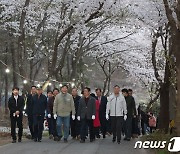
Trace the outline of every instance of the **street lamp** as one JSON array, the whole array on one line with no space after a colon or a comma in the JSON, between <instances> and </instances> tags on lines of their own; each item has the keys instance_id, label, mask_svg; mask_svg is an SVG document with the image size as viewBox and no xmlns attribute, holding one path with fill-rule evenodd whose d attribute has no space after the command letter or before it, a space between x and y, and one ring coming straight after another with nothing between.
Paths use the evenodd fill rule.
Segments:
<instances>
[{"instance_id":1,"label":"street lamp","mask_svg":"<svg viewBox=\"0 0 180 154\"><path fill-rule=\"evenodd\" d=\"M24 84L28 84L26 83L29 81L25 80L23 82Z\"/></svg>"},{"instance_id":2,"label":"street lamp","mask_svg":"<svg viewBox=\"0 0 180 154\"><path fill-rule=\"evenodd\" d=\"M6 68L5 72L8 73L10 73L10 69Z\"/></svg>"}]
</instances>

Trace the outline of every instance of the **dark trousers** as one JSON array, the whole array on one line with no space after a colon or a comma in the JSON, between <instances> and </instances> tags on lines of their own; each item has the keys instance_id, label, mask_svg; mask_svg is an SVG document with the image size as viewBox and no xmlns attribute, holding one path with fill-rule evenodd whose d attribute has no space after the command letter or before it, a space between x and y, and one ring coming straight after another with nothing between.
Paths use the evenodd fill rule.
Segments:
<instances>
[{"instance_id":1,"label":"dark trousers","mask_svg":"<svg viewBox=\"0 0 180 154\"><path fill-rule=\"evenodd\" d=\"M47 118L49 131L49 135L53 135L55 138L57 136L56 123L56 119L54 119L53 115L51 118Z\"/></svg>"},{"instance_id":2,"label":"dark trousers","mask_svg":"<svg viewBox=\"0 0 180 154\"><path fill-rule=\"evenodd\" d=\"M100 127L94 127L94 131L95 137L100 138Z\"/></svg>"},{"instance_id":3,"label":"dark trousers","mask_svg":"<svg viewBox=\"0 0 180 154\"><path fill-rule=\"evenodd\" d=\"M81 124L80 126L80 121L76 120L78 119L72 120L72 117L70 121L71 129L71 136L74 138L79 136L80 134Z\"/></svg>"},{"instance_id":4,"label":"dark trousers","mask_svg":"<svg viewBox=\"0 0 180 154\"><path fill-rule=\"evenodd\" d=\"M111 124L113 136L113 140L115 141L117 136L117 141L120 142L121 138L121 133L123 125L123 120L124 122L123 116L111 116Z\"/></svg>"},{"instance_id":5,"label":"dark trousers","mask_svg":"<svg viewBox=\"0 0 180 154\"><path fill-rule=\"evenodd\" d=\"M100 126L101 130L101 131L104 137L106 134L107 128L106 130L107 125L107 121L105 117L100 117L100 121L101 127Z\"/></svg>"},{"instance_id":6,"label":"dark trousers","mask_svg":"<svg viewBox=\"0 0 180 154\"><path fill-rule=\"evenodd\" d=\"M44 127L43 128L44 119L44 115L35 115L33 116L34 130L34 138L40 140L42 139L42 135Z\"/></svg>"},{"instance_id":7,"label":"dark trousers","mask_svg":"<svg viewBox=\"0 0 180 154\"><path fill-rule=\"evenodd\" d=\"M94 139L95 137L94 133L93 120L91 120L84 118L86 119L82 119L81 122L81 133L80 131L81 140L85 140L86 136L87 132L86 134L87 130L87 126L88 126L90 135L90 140Z\"/></svg>"},{"instance_id":8,"label":"dark trousers","mask_svg":"<svg viewBox=\"0 0 180 154\"><path fill-rule=\"evenodd\" d=\"M132 133L132 116L128 116L125 122L125 136L127 139L131 139Z\"/></svg>"},{"instance_id":9,"label":"dark trousers","mask_svg":"<svg viewBox=\"0 0 180 154\"><path fill-rule=\"evenodd\" d=\"M16 124L18 128L19 129L18 132L18 138L21 139L22 138L23 128L22 119L23 121L23 116L21 115L18 117L10 116L11 124L11 135L13 140L14 140L18 139L16 137Z\"/></svg>"},{"instance_id":10,"label":"dark trousers","mask_svg":"<svg viewBox=\"0 0 180 154\"><path fill-rule=\"evenodd\" d=\"M28 122L29 128L32 138L34 138L34 132L33 119L33 115L28 115Z\"/></svg>"},{"instance_id":11,"label":"dark trousers","mask_svg":"<svg viewBox=\"0 0 180 154\"><path fill-rule=\"evenodd\" d=\"M136 117L134 118L132 118L132 134L139 134L138 122L138 118Z\"/></svg>"}]
</instances>

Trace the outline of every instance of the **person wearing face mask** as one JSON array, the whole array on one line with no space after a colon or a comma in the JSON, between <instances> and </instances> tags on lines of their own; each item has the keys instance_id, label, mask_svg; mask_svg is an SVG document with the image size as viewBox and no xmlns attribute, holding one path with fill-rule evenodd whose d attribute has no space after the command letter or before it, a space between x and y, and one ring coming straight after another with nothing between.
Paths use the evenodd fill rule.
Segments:
<instances>
[{"instance_id":1,"label":"person wearing face mask","mask_svg":"<svg viewBox=\"0 0 180 154\"><path fill-rule=\"evenodd\" d=\"M123 95L121 94L120 93L120 87L117 85L115 85L114 88L114 92L108 99L107 107L106 112L106 119L109 120L109 112L112 122L111 120L111 125L113 134L113 138L112 142L114 143L116 140L117 138L117 143L120 144L121 138L121 133L124 120L126 121L127 117L127 110L126 101Z\"/></svg>"},{"instance_id":2,"label":"person wearing face mask","mask_svg":"<svg viewBox=\"0 0 180 154\"><path fill-rule=\"evenodd\" d=\"M86 130L88 124L90 136L90 142L93 142L95 137L94 135L94 131L93 122L95 120L96 110L96 99L91 96L90 95L91 89L87 87L85 87L83 91L83 96L79 101L79 105L77 117L78 120L81 121L81 130L80 135L81 139L80 143L84 143L86 138Z\"/></svg>"},{"instance_id":3,"label":"person wearing face mask","mask_svg":"<svg viewBox=\"0 0 180 154\"><path fill-rule=\"evenodd\" d=\"M70 122L70 112L72 112L72 119L75 120L75 110L73 97L68 92L68 87L67 85L63 85L61 88L61 93L60 93L55 97L53 109L54 119L57 119L57 129L58 141L60 141L62 137L63 134L64 136L64 142L67 143L68 141L69 134ZM65 133L62 133L62 124L63 126L63 132Z\"/></svg>"},{"instance_id":4,"label":"person wearing face mask","mask_svg":"<svg viewBox=\"0 0 180 154\"><path fill-rule=\"evenodd\" d=\"M12 96L9 98L8 105L10 112L11 128L11 135L13 140L12 143L16 143L16 124L18 128L19 129L18 132L18 142L21 142L22 141L23 127L22 121L23 119L24 100L22 96L19 96L19 89L18 87L14 87L12 90Z\"/></svg>"}]
</instances>

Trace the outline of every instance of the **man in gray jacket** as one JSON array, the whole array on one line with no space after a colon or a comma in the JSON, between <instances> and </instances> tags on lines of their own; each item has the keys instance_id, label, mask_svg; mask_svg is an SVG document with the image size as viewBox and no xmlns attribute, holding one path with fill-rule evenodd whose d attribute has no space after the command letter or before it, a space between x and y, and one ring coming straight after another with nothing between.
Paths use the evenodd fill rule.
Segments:
<instances>
[{"instance_id":1,"label":"man in gray jacket","mask_svg":"<svg viewBox=\"0 0 180 154\"><path fill-rule=\"evenodd\" d=\"M61 93L60 93L55 97L53 110L54 118L55 119L57 119L57 127L58 141L60 141L62 137L62 124L63 126L64 138L64 142L68 142L67 141L69 135L70 121L70 113L72 110L72 119L75 120L75 110L73 98L68 92L67 94L68 88L67 84L61 87Z\"/></svg>"},{"instance_id":2,"label":"man in gray jacket","mask_svg":"<svg viewBox=\"0 0 180 154\"><path fill-rule=\"evenodd\" d=\"M81 121L81 133L80 131L81 141L79 142L83 143L85 142L86 132L87 125L88 125L90 134L90 142L93 142L95 138L94 133L93 120L95 119L96 109L96 103L95 105L96 101L95 98L91 97L90 94L90 90L91 92L90 88L86 87L85 89L84 87L83 94L84 95L79 101L79 105L77 117L78 120Z\"/></svg>"},{"instance_id":3,"label":"man in gray jacket","mask_svg":"<svg viewBox=\"0 0 180 154\"><path fill-rule=\"evenodd\" d=\"M124 97L121 93L120 95L120 88L117 84L115 87L114 85L114 92L108 99L107 107L106 112L106 117L107 121L109 118L109 114L110 112L111 120L111 124L113 135L113 140L111 141L115 142L117 136L117 143L120 144L121 138L121 134L123 123L123 121L127 119L127 111L126 102Z\"/></svg>"}]
</instances>

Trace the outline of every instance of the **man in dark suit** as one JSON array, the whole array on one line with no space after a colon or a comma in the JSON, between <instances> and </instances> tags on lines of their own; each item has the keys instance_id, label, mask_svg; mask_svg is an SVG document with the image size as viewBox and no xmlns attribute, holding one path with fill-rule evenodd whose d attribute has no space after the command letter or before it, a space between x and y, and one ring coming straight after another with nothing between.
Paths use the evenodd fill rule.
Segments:
<instances>
[{"instance_id":1,"label":"man in dark suit","mask_svg":"<svg viewBox=\"0 0 180 154\"><path fill-rule=\"evenodd\" d=\"M101 126L101 131L103 135L103 138L106 138L106 127L107 123L106 116L106 111L107 101L107 97L103 96L102 97L102 92L100 88L97 88L96 91L96 96L97 94L96 99L99 100L100 104L99 109L99 115Z\"/></svg>"},{"instance_id":2,"label":"man in dark suit","mask_svg":"<svg viewBox=\"0 0 180 154\"><path fill-rule=\"evenodd\" d=\"M43 126L44 121L45 111L47 107L47 100L46 96L42 94L43 90L42 92L42 87L38 87L37 90L37 94L33 96L32 100L33 106L33 116L34 132L34 141L36 142L38 142L36 141L41 142L42 138Z\"/></svg>"},{"instance_id":3,"label":"man in dark suit","mask_svg":"<svg viewBox=\"0 0 180 154\"><path fill-rule=\"evenodd\" d=\"M71 135L73 139L77 139L76 138L78 139L80 134L80 123L77 119L73 120L71 117L70 121L71 127ZM73 88L72 91L73 101L74 99L75 113L76 111L75 117L77 117L78 109L79 105L79 101L81 97L78 95L78 91L77 88ZM71 114L72 116L72 113Z\"/></svg>"},{"instance_id":4,"label":"man in dark suit","mask_svg":"<svg viewBox=\"0 0 180 154\"><path fill-rule=\"evenodd\" d=\"M18 133L18 142L21 142L22 138L23 128L22 119L23 121L23 114L24 104L24 100L22 96L19 96L19 89L18 87L14 87L12 90L12 94L13 93L11 97L9 98L8 105L10 112L11 128L11 135L13 140L12 143L16 143L16 123L18 128L19 128Z\"/></svg>"},{"instance_id":5,"label":"man in dark suit","mask_svg":"<svg viewBox=\"0 0 180 154\"><path fill-rule=\"evenodd\" d=\"M90 94L90 90L91 92L90 88L86 87L85 87L83 91L83 95L84 95L79 101L79 106L78 111L77 118L80 122L81 119L81 133L80 131L81 141L79 142L83 143L85 142L86 134L86 130L88 124L90 135L90 142L93 142L95 137L94 138L94 133L93 120L95 119L96 109L96 102L95 98L91 97Z\"/></svg>"},{"instance_id":6,"label":"man in dark suit","mask_svg":"<svg viewBox=\"0 0 180 154\"><path fill-rule=\"evenodd\" d=\"M34 135L33 120L33 109L32 98L36 93L36 86L31 86L31 94L28 95L26 106L26 113L28 117L28 123L31 135L31 139L34 139Z\"/></svg>"}]
</instances>

